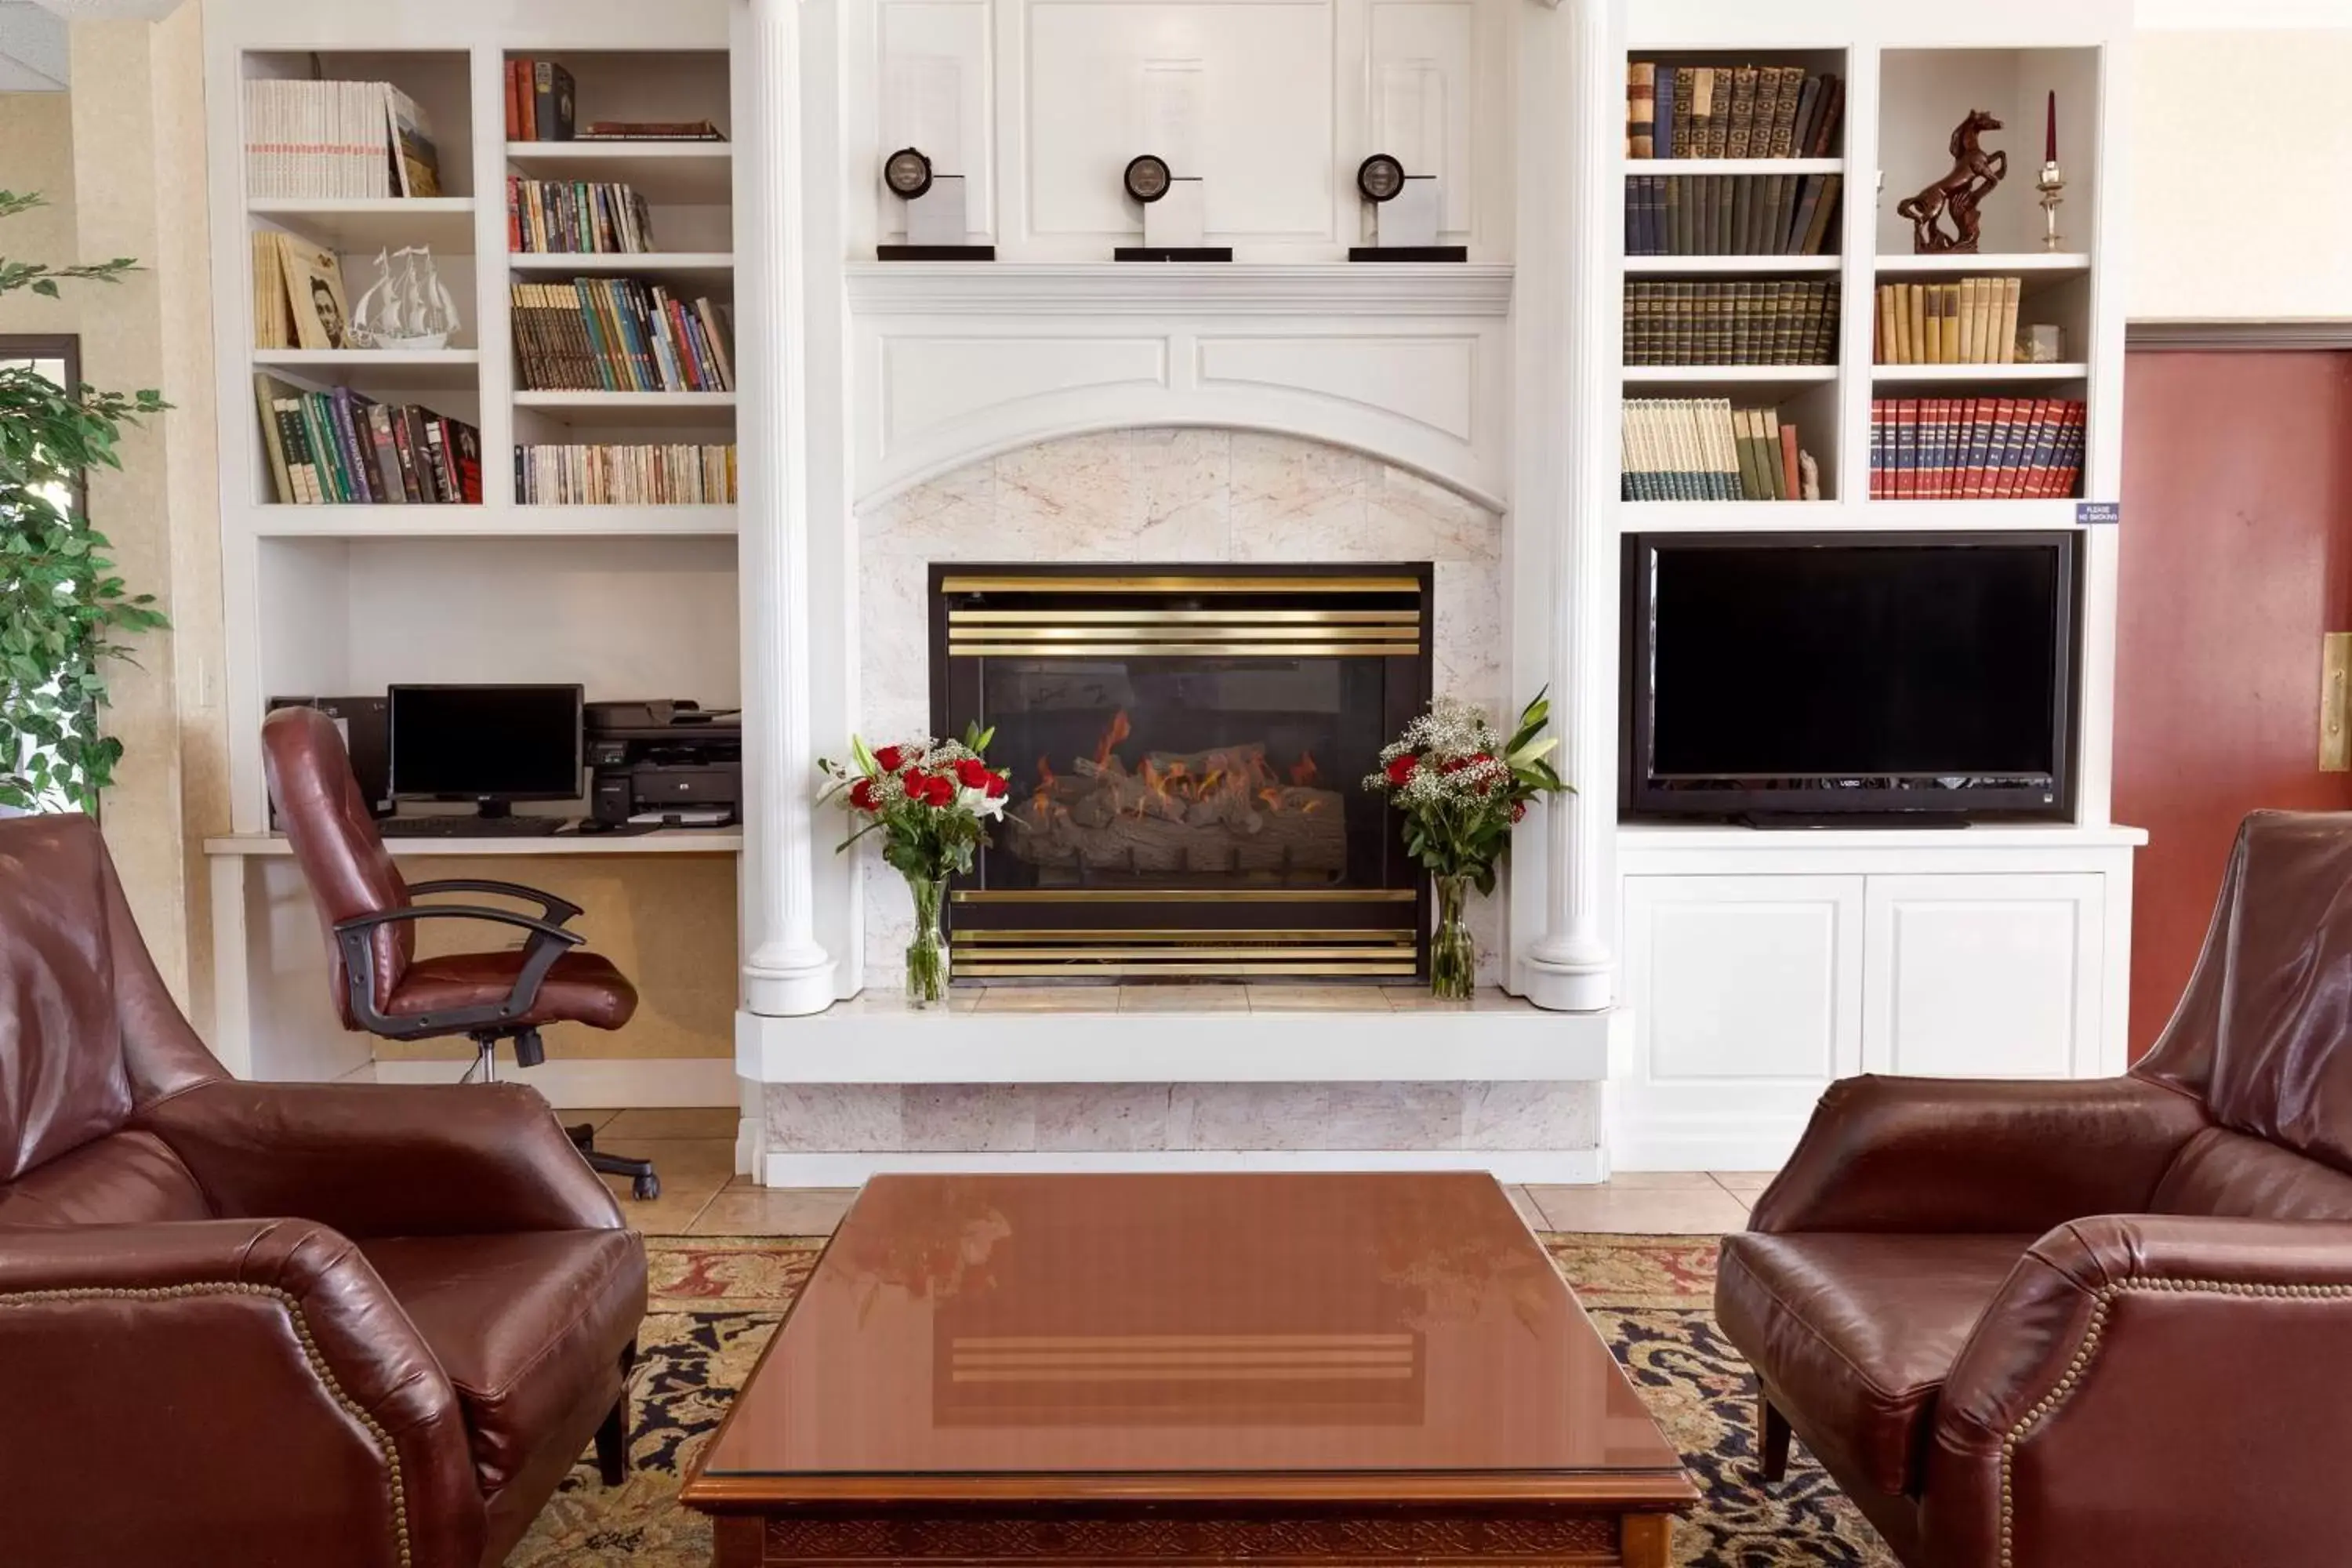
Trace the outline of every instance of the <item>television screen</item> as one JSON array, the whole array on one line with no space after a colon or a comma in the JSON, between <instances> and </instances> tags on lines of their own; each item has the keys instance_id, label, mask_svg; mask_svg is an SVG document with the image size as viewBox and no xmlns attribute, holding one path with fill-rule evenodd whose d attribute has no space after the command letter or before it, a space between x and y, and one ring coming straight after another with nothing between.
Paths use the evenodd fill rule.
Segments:
<instances>
[{"instance_id":1,"label":"television screen","mask_svg":"<svg viewBox=\"0 0 2352 1568\"><path fill-rule=\"evenodd\" d=\"M2065 767L2072 669L2073 535L1840 537L1643 536L1627 563L1639 576L1628 609L1641 620L1629 638L1639 794L1669 798L1678 789L1813 793L1990 792L2007 808L2053 805Z\"/></svg>"}]
</instances>

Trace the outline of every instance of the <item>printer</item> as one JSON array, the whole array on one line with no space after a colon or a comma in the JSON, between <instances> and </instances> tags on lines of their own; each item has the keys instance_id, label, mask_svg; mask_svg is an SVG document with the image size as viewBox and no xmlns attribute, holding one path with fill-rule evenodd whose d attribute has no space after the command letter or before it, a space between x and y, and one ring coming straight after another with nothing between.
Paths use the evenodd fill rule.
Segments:
<instances>
[{"instance_id":1,"label":"printer","mask_svg":"<svg viewBox=\"0 0 2352 1568\"><path fill-rule=\"evenodd\" d=\"M688 700L589 701L584 711L585 752L591 775L591 816L594 821L611 826L720 826L740 821L741 728L740 710L711 710Z\"/></svg>"}]
</instances>

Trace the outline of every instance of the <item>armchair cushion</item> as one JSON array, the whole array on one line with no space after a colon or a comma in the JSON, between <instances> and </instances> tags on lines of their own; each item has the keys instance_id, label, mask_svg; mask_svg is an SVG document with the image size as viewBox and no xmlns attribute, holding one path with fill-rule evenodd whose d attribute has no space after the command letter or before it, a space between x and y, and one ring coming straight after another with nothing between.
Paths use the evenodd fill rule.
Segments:
<instances>
[{"instance_id":1,"label":"armchair cushion","mask_svg":"<svg viewBox=\"0 0 2352 1568\"><path fill-rule=\"evenodd\" d=\"M470 1235L506 1230L619 1230L624 1223L613 1197L584 1163L536 1091L520 1085L414 1086L249 1083L226 1080L205 1084L142 1109L138 1124L160 1136L186 1164L223 1215L303 1215L362 1239L382 1236Z\"/></svg>"},{"instance_id":2,"label":"armchair cushion","mask_svg":"<svg viewBox=\"0 0 2352 1568\"><path fill-rule=\"evenodd\" d=\"M0 1226L144 1224L214 1218L202 1189L185 1166L158 1137L145 1131L123 1131L92 1142L38 1167L12 1183L0 1184Z\"/></svg>"},{"instance_id":3,"label":"armchair cushion","mask_svg":"<svg viewBox=\"0 0 2352 1568\"><path fill-rule=\"evenodd\" d=\"M2211 1128L2193 1138L2168 1172L2147 1207L2154 1213L2293 1220L2352 1221L2352 1176L2264 1141L2221 1128Z\"/></svg>"},{"instance_id":4,"label":"armchair cushion","mask_svg":"<svg viewBox=\"0 0 2352 1568\"><path fill-rule=\"evenodd\" d=\"M438 1360L464 1405L475 1467L484 1494L498 1493L556 1433L584 1421L583 1437L621 1394L622 1353L634 1336L646 1303L646 1266L641 1240L631 1231L579 1231L380 1238L362 1243L362 1250Z\"/></svg>"},{"instance_id":5,"label":"armchair cushion","mask_svg":"<svg viewBox=\"0 0 2352 1568\"><path fill-rule=\"evenodd\" d=\"M391 994L384 1012L395 1017L500 1003L509 995L525 954L518 951L459 953L413 960ZM557 1022L574 1022L603 1029L619 1029L634 1014L638 997L633 984L603 956L576 949L559 955L539 987L536 1002L524 1015L502 1022L502 1026L521 1027Z\"/></svg>"},{"instance_id":6,"label":"armchair cushion","mask_svg":"<svg viewBox=\"0 0 2352 1568\"><path fill-rule=\"evenodd\" d=\"M2197 1100L2174 1088L2129 1078L2065 1081L2011 1081L1864 1077L1839 1080L1825 1093L1795 1152L1754 1208L1750 1228L1760 1231L1976 1232L2033 1236L2084 1214L2142 1211L2177 1153L2209 1121Z\"/></svg>"},{"instance_id":7,"label":"armchair cushion","mask_svg":"<svg viewBox=\"0 0 2352 1568\"><path fill-rule=\"evenodd\" d=\"M1725 1237L1717 1290L1717 1315L1728 1336L1747 1352L1767 1391L1826 1468L1848 1485L1864 1484L1892 1497L1916 1490L1941 1386L1978 1321L2033 1237L2027 1235L1902 1236L1861 1234L1763 1235L1750 1232Z\"/></svg>"}]
</instances>

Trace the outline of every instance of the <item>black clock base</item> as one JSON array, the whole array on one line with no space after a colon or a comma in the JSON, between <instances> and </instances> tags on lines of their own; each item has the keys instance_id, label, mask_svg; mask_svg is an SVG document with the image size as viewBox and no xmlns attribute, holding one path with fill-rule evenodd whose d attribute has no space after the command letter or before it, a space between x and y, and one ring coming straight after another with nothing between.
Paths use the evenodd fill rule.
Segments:
<instances>
[{"instance_id":1,"label":"black clock base","mask_svg":"<svg viewBox=\"0 0 2352 1568\"><path fill-rule=\"evenodd\" d=\"M1114 249L1114 260L1120 262L1230 262L1234 259L1231 247L1120 247Z\"/></svg>"},{"instance_id":2,"label":"black clock base","mask_svg":"<svg viewBox=\"0 0 2352 1568\"><path fill-rule=\"evenodd\" d=\"M877 259L885 261L992 261L996 258L993 245L920 245L883 244L877 246Z\"/></svg>"},{"instance_id":3,"label":"black clock base","mask_svg":"<svg viewBox=\"0 0 2352 1568\"><path fill-rule=\"evenodd\" d=\"M1348 258L1350 262L1467 262L1466 246L1400 247L1358 247L1350 248Z\"/></svg>"}]
</instances>

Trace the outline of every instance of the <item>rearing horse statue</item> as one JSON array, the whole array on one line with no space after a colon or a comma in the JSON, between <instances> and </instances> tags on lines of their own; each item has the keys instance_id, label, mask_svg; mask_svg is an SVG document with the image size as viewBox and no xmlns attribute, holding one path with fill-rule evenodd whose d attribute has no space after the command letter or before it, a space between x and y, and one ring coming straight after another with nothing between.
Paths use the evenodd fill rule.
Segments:
<instances>
[{"instance_id":1,"label":"rearing horse statue","mask_svg":"<svg viewBox=\"0 0 2352 1568\"><path fill-rule=\"evenodd\" d=\"M1955 166L1949 174L1897 204L1896 212L1915 224L1915 253L1974 252L1979 250L1980 202L2005 176L2008 165L2005 151L1985 151L1978 144L1980 132L2003 129L2000 120L1982 110L1972 110L1952 133L1948 146ZM1956 233L1948 237L1938 226L1938 218L1948 213Z\"/></svg>"}]
</instances>

